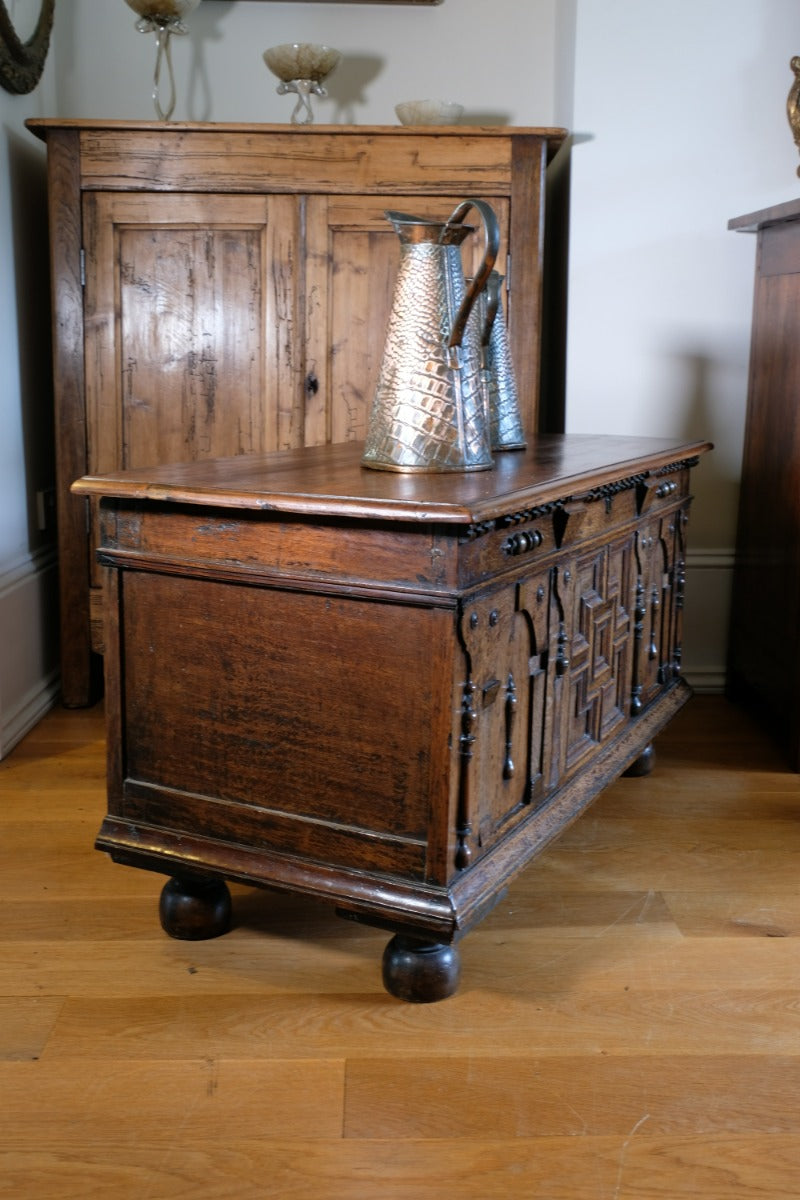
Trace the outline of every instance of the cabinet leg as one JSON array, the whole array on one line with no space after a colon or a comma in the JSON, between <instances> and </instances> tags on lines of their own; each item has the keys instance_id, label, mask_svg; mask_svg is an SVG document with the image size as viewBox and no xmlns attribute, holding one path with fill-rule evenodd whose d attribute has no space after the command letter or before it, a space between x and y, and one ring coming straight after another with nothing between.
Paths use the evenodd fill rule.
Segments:
<instances>
[{"instance_id":1,"label":"cabinet leg","mask_svg":"<svg viewBox=\"0 0 800 1200\"><path fill-rule=\"evenodd\" d=\"M171 937L182 940L202 940L216 937L227 932L231 926L231 899L229 889L224 881L181 878L173 878L166 883L161 894L159 912L162 927Z\"/></svg>"},{"instance_id":2,"label":"cabinet leg","mask_svg":"<svg viewBox=\"0 0 800 1200\"><path fill-rule=\"evenodd\" d=\"M623 777L642 777L650 774L654 768L656 759L654 746L651 742L644 750L629 766L623 773Z\"/></svg>"},{"instance_id":3,"label":"cabinet leg","mask_svg":"<svg viewBox=\"0 0 800 1200\"><path fill-rule=\"evenodd\" d=\"M445 999L457 992L460 976L460 955L455 946L396 934L387 945L383 958L383 982L387 991L398 998L412 1003L429 1003Z\"/></svg>"}]
</instances>

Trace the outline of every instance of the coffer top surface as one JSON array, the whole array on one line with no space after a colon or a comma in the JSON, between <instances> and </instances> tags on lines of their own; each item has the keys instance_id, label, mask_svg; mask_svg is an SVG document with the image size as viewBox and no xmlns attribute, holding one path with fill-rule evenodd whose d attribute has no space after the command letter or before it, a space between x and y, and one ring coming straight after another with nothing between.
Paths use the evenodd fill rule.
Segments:
<instances>
[{"instance_id":1,"label":"coffer top surface","mask_svg":"<svg viewBox=\"0 0 800 1200\"><path fill-rule=\"evenodd\" d=\"M89 496L222 507L266 512L325 515L332 517L466 524L488 520L502 513L584 493L630 476L654 474L677 462L693 459L712 448L708 442L607 435L541 435L531 438L526 451L496 453L492 470L444 473L403 473L365 468L361 463L363 445L353 442L277 452L145 467L79 479L73 486L74 493Z\"/></svg>"}]
</instances>

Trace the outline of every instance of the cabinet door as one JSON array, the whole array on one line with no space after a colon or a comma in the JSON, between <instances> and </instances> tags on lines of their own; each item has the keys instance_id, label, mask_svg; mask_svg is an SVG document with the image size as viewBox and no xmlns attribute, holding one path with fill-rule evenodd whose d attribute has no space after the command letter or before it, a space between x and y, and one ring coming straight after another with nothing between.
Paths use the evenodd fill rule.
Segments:
<instances>
[{"instance_id":1,"label":"cabinet door","mask_svg":"<svg viewBox=\"0 0 800 1200\"><path fill-rule=\"evenodd\" d=\"M88 194L85 200L87 414L89 433L89 470L94 472L302 445L302 366L286 333L297 325L290 268L296 259L296 201L292 197L126 194Z\"/></svg>"},{"instance_id":2,"label":"cabinet door","mask_svg":"<svg viewBox=\"0 0 800 1200\"><path fill-rule=\"evenodd\" d=\"M302 365L292 338L297 325L291 268L297 257L297 200L287 197L89 193L84 200L85 244L85 341L88 470L95 473L168 462L272 450L302 445Z\"/></svg>"},{"instance_id":3,"label":"cabinet door","mask_svg":"<svg viewBox=\"0 0 800 1200\"><path fill-rule=\"evenodd\" d=\"M400 242L384 212L395 209L444 221L463 197L451 196L330 196L313 196L307 200L305 306L307 394L305 408L306 445L364 439L381 362L400 253ZM508 242L509 205L507 199L486 197L496 212L501 230L501 243L496 266L503 274ZM477 228L476 235L469 238L464 247L465 274L472 273L480 261L483 239ZM481 225L476 213L467 216L467 223Z\"/></svg>"}]
</instances>

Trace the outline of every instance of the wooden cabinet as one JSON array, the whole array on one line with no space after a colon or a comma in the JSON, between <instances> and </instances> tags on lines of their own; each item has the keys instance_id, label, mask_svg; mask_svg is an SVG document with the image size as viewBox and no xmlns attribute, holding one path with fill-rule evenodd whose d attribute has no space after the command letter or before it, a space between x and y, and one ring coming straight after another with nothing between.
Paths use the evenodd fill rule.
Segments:
<instances>
[{"instance_id":1,"label":"wooden cabinet","mask_svg":"<svg viewBox=\"0 0 800 1200\"><path fill-rule=\"evenodd\" d=\"M175 937L209 936L224 930L230 905L225 879L295 891L332 903L344 915L395 931L383 964L387 988L404 999L435 1000L451 994L458 981L458 940L493 906L514 874L587 807L604 786L632 764L652 765L651 740L690 694L679 670L684 550L692 468L709 445L637 438L542 435L523 453L502 454L491 472L409 476L361 468L360 446L354 443L124 472L78 482L76 492L101 500L101 558L107 569L106 650L109 773L108 812L96 843L117 861L174 876L162 893L162 923Z\"/></svg>"},{"instance_id":2,"label":"wooden cabinet","mask_svg":"<svg viewBox=\"0 0 800 1200\"><path fill-rule=\"evenodd\" d=\"M506 313L526 428L538 429L545 167L565 135L555 129L433 129L222 125L32 120L28 126L47 142L52 254L63 692L66 704L87 703L92 690L92 651L102 651L99 579L93 559L97 541L96 511L68 492L73 479L94 472L363 439L383 345L400 245L383 212L393 207L442 219L463 197L478 196L493 204L501 226L500 270L507 276ZM481 248L476 244L464 254L466 270Z\"/></svg>"},{"instance_id":3,"label":"wooden cabinet","mask_svg":"<svg viewBox=\"0 0 800 1200\"><path fill-rule=\"evenodd\" d=\"M748 393L732 601L727 683L729 696L753 709L772 728L794 770L800 770L800 625L800 422L797 414L800 379L800 201L796 200L730 220L729 228L757 234L756 269Z\"/></svg>"}]
</instances>

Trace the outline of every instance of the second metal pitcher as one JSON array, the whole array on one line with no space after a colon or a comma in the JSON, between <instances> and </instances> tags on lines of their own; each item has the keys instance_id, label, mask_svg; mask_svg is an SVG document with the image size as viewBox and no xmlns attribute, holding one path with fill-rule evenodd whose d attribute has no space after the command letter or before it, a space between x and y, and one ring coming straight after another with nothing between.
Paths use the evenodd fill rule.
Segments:
<instances>
[{"instance_id":1,"label":"second metal pitcher","mask_svg":"<svg viewBox=\"0 0 800 1200\"><path fill-rule=\"evenodd\" d=\"M467 471L492 467L490 434L481 377L480 332L475 322L467 320L494 264L499 246L499 226L493 210L484 200L470 199L461 202L445 222L394 212L385 214L400 238L401 258L378 382L368 425L362 464L373 468L400 471ZM472 207L479 213L485 233L482 261L468 287L462 266L461 245L473 229L462 222Z\"/></svg>"},{"instance_id":2,"label":"second metal pitcher","mask_svg":"<svg viewBox=\"0 0 800 1200\"><path fill-rule=\"evenodd\" d=\"M516 381L501 298L503 278L495 269L489 274L485 288L480 294L470 320L476 321L480 329L482 361L481 379L485 394L492 450L497 451L525 449L526 443L520 411Z\"/></svg>"}]
</instances>

